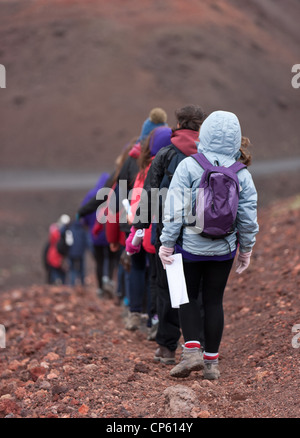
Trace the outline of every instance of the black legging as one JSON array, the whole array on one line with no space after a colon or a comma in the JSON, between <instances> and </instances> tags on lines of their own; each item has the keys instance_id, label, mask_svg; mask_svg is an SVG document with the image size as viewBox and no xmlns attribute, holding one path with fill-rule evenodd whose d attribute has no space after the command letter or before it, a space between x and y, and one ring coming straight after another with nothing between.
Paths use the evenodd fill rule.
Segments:
<instances>
[{"instance_id":1,"label":"black legging","mask_svg":"<svg viewBox=\"0 0 300 438\"><path fill-rule=\"evenodd\" d=\"M176 351L181 334L178 308L172 308L166 272L158 255L159 245L157 245L155 257L156 263L156 271L157 307L158 321L159 319L156 341L159 345L166 347L172 351ZM193 340L198 339L203 347L204 345L203 322L202 320L197 323L197 337ZM203 319L202 295L200 292L197 302L197 314L199 320L199 314L201 319Z\"/></svg>"},{"instance_id":2,"label":"black legging","mask_svg":"<svg viewBox=\"0 0 300 438\"><path fill-rule=\"evenodd\" d=\"M189 303L180 306L179 311L180 322L183 335L185 342L193 340L199 340L199 327L201 315L199 315L199 309L196 304L200 291L202 285L202 296L204 311L204 329L205 349L207 352L214 353L218 352L223 332L224 324L223 299L224 292L233 262L233 259L225 261L217 261L183 262L187 288L189 299Z\"/></svg>"}]
</instances>

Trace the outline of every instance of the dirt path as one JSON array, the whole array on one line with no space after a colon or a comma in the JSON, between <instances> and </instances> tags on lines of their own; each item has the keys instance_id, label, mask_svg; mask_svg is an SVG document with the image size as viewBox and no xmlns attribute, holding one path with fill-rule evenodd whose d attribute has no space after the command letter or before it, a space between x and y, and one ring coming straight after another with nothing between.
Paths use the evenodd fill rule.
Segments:
<instances>
[{"instance_id":1,"label":"dirt path","mask_svg":"<svg viewBox=\"0 0 300 438\"><path fill-rule=\"evenodd\" d=\"M75 290L65 287L32 286L5 291L0 296L0 322L6 329L6 348L0 349L0 416L18 418L122 418L130 423L130 419L177 418L190 418L194 423L203 418L300 418L299 384L299 311L300 263L298 226L300 218L300 204L297 198L273 206L260 212L260 231L250 267L243 275L232 274L225 292L225 330L220 352L221 379L216 382L204 381L201 372L192 373L187 379L174 379L169 376L170 367L154 362L155 343L147 340L145 331L129 332L124 328L123 309L111 300L99 301L92 287L82 290ZM181 351L179 347L177 360Z\"/></svg>"}]
</instances>

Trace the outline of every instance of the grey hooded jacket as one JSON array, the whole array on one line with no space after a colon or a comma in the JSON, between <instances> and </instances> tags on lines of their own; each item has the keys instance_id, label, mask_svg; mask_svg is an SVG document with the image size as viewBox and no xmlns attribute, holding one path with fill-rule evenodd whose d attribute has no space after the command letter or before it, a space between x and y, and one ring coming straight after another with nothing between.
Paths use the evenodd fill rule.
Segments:
<instances>
[{"instance_id":1,"label":"grey hooded jacket","mask_svg":"<svg viewBox=\"0 0 300 438\"><path fill-rule=\"evenodd\" d=\"M173 176L166 199L166 205L173 205L173 208L165 209L164 225L160 239L162 245L173 248L178 240L179 236L183 250L195 255L212 256L222 256L234 251L237 246L237 232L241 252L250 252L254 246L259 228L257 221L257 192L250 173L246 168L238 172L238 177L240 185L240 197L235 232L224 239L214 240L200 236L199 229L186 225L187 209L182 203L172 204L171 199L174 193L183 193L190 190L191 196L191 205L196 202L196 191L199 186L203 170L193 157L188 157L179 164ZM212 164L228 167L234 163L240 157L241 137L241 130L239 121L235 114L224 111L214 111L203 123L200 130L198 152L202 152ZM182 220L178 220L181 216Z\"/></svg>"}]
</instances>

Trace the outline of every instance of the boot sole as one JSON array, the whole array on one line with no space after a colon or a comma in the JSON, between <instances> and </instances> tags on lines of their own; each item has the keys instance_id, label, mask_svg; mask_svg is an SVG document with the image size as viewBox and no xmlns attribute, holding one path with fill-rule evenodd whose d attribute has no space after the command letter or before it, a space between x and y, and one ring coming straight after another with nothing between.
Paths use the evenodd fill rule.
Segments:
<instances>
[{"instance_id":1,"label":"boot sole","mask_svg":"<svg viewBox=\"0 0 300 438\"><path fill-rule=\"evenodd\" d=\"M173 377L179 378L182 377L188 377L192 371L199 371L203 369L204 367L204 365L202 364L198 364L188 369L184 369L180 371L176 372L176 371L172 373L172 371L171 369L170 375Z\"/></svg>"},{"instance_id":2,"label":"boot sole","mask_svg":"<svg viewBox=\"0 0 300 438\"><path fill-rule=\"evenodd\" d=\"M209 373L203 375L204 380L205 379L210 380L216 380L220 378L220 374L207 374Z\"/></svg>"},{"instance_id":3,"label":"boot sole","mask_svg":"<svg viewBox=\"0 0 300 438\"><path fill-rule=\"evenodd\" d=\"M175 359L168 358L164 358L155 356L154 359L154 361L164 363L162 364L168 365L172 365L176 364L176 363Z\"/></svg>"},{"instance_id":4,"label":"boot sole","mask_svg":"<svg viewBox=\"0 0 300 438\"><path fill-rule=\"evenodd\" d=\"M125 329L129 331L135 331L140 329L140 327L138 326L125 326Z\"/></svg>"}]
</instances>

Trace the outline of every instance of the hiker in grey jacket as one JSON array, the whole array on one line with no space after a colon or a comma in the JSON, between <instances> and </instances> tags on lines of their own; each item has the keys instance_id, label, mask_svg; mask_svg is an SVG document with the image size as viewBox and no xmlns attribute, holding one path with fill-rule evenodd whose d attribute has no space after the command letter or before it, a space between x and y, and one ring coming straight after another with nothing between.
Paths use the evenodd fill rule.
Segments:
<instances>
[{"instance_id":1,"label":"hiker in grey jacket","mask_svg":"<svg viewBox=\"0 0 300 438\"><path fill-rule=\"evenodd\" d=\"M160 239L162 244L160 251L160 255L163 265L172 263L172 255L174 251L182 253L184 270L189 299L189 303L181 305L179 311L181 326L185 344L182 361L171 370L171 375L175 377L187 377L192 370L204 369L204 377L211 379L218 378L220 374L218 366L218 353L224 325L223 304L223 294L236 252L238 251L237 264L237 272L241 273L249 266L250 258L259 228L257 221L257 193L250 172L245 168L237 173L240 188L238 209L235 228L233 233L221 239L211 239L200 235L199 231L188 223L185 206L178 202L173 209L165 210L164 225ZM199 137L198 151L204 154L211 164L219 166L229 167L240 158L241 137L241 130L238 118L233 113L222 111L215 111L202 124ZM169 205L172 193L180 194L191 188L191 207L196 200L196 190L199 186L203 170L194 158L188 157L179 164L172 179L165 205ZM200 286L201 280L203 294L205 350L202 356L200 341L197 338L197 329L199 317L195 304ZM182 216L182 221L177 220Z\"/></svg>"}]
</instances>

